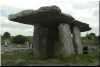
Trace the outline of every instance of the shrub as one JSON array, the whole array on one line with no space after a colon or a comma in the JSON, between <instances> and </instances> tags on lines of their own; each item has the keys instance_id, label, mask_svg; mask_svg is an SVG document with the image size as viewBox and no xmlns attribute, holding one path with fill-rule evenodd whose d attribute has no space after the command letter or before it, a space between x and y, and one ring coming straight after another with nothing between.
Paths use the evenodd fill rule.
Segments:
<instances>
[{"instance_id":1,"label":"shrub","mask_svg":"<svg viewBox=\"0 0 100 67\"><path fill-rule=\"evenodd\" d=\"M27 42L27 38L26 37L21 35L16 35L18 36L15 36L12 40L13 43L20 44L24 44L25 42L26 40Z\"/></svg>"}]
</instances>

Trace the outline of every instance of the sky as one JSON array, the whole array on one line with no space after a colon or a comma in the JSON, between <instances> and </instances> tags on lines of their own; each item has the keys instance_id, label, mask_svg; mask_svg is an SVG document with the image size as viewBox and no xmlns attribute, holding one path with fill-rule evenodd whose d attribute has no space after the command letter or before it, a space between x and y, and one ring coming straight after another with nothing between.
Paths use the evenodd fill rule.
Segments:
<instances>
[{"instance_id":1,"label":"sky","mask_svg":"<svg viewBox=\"0 0 100 67\"><path fill-rule=\"evenodd\" d=\"M3 32L8 32L13 36L21 34L22 35L28 36L32 36L34 31L34 26L30 25L23 24L16 22L15 22L8 20L8 16L12 14L14 14L23 10L31 9L35 10L43 6L47 6L56 5L60 8L62 12L68 14L72 15L75 19L81 21L85 23L88 23L89 25L92 29L92 30L86 32L82 32L81 35L81 36L85 36L86 34L91 33L91 32L96 34L97 36L99 33L99 0L0 0L0 33L1 31L0 35L2 35L5 33Z\"/></svg>"}]
</instances>

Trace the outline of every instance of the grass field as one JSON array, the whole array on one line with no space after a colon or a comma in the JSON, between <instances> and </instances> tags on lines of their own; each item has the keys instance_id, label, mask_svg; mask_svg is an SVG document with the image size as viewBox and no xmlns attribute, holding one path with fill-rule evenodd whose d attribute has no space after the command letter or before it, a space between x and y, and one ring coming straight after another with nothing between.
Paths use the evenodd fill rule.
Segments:
<instances>
[{"instance_id":1,"label":"grass field","mask_svg":"<svg viewBox=\"0 0 100 67\"><path fill-rule=\"evenodd\" d=\"M97 56L93 54L81 55L72 55L68 57L61 58L57 59L53 59L41 60L35 60L32 55L32 50L24 50L22 51L16 51L8 53L5 53L1 55L1 60L2 66L53 66L51 65L58 66L74 66L74 65L78 66L79 64L79 66L92 65L94 66L97 65L98 60Z\"/></svg>"},{"instance_id":2,"label":"grass field","mask_svg":"<svg viewBox=\"0 0 100 67\"><path fill-rule=\"evenodd\" d=\"M32 50L31 49L29 50L22 50L24 51L19 50L11 52L7 52L3 54L1 54L1 62L2 66L88 66L86 65L91 66L93 65L94 66L98 65L98 60L99 60L97 55L96 54L96 53L89 54L83 55L76 55L66 56L62 58L62 57L55 59L40 60L38 60L34 59L32 54ZM82 45L91 45L89 46L93 45L97 46L97 41L93 40L85 39L87 38L82 38ZM23 45L20 46L16 44L9 44L9 46L18 47L16 48L25 47L27 46Z\"/></svg>"}]
</instances>

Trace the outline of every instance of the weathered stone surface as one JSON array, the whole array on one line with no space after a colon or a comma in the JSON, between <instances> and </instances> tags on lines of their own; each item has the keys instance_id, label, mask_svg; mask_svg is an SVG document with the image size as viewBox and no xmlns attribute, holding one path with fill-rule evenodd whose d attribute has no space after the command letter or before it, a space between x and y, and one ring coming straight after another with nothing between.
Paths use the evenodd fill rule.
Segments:
<instances>
[{"instance_id":1,"label":"weathered stone surface","mask_svg":"<svg viewBox=\"0 0 100 67\"><path fill-rule=\"evenodd\" d=\"M60 40L62 44L63 48L62 49L62 54L66 55L70 55L74 53L74 51L72 39L71 35L70 26L67 24L60 24L59 26L59 30Z\"/></svg>"},{"instance_id":2,"label":"weathered stone surface","mask_svg":"<svg viewBox=\"0 0 100 67\"><path fill-rule=\"evenodd\" d=\"M34 26L34 30L33 43L33 51L34 57L41 58L45 58L46 56L46 51L47 41L46 37L47 39L47 31L48 29L38 24L35 24Z\"/></svg>"},{"instance_id":3,"label":"weathered stone surface","mask_svg":"<svg viewBox=\"0 0 100 67\"><path fill-rule=\"evenodd\" d=\"M78 26L81 32L83 32L91 30L92 29L88 26L90 25L77 20L74 20L72 24L72 28L74 26Z\"/></svg>"},{"instance_id":4,"label":"weathered stone surface","mask_svg":"<svg viewBox=\"0 0 100 67\"><path fill-rule=\"evenodd\" d=\"M60 17L61 11L59 7L55 6L45 6L47 7L42 7L37 10L25 10L16 14L11 15L7 18L13 21L27 24L33 24L37 23L35 24L39 23L42 24L40 23L45 24L49 24L47 25L52 24L52 22L49 21L54 21ZM53 22L54 25L56 23L54 22Z\"/></svg>"},{"instance_id":5,"label":"weathered stone surface","mask_svg":"<svg viewBox=\"0 0 100 67\"><path fill-rule=\"evenodd\" d=\"M66 14L62 13L59 7L55 6L44 6L46 7L41 7L37 10L25 10L16 14L10 15L9 15L8 19L12 21L13 21L26 24L32 24L30 25L36 24L40 24L45 26L48 27L53 28L51 29L55 28L55 26L59 25L61 23L66 23L72 25L70 26L75 25L77 25L80 29L81 32L87 31L91 29L88 24L75 20L71 15Z\"/></svg>"},{"instance_id":6,"label":"weathered stone surface","mask_svg":"<svg viewBox=\"0 0 100 67\"><path fill-rule=\"evenodd\" d=\"M55 42L57 41L58 37L58 33L57 29L53 29L47 28L41 25L37 24L35 24L34 27L34 31L33 44L33 53L35 57L40 58L38 57L44 58L48 58L49 57L50 58L55 57Z\"/></svg>"},{"instance_id":7,"label":"weathered stone surface","mask_svg":"<svg viewBox=\"0 0 100 67\"><path fill-rule=\"evenodd\" d=\"M82 47L80 35L80 29L76 26L74 26L73 29L73 40L75 52L78 54L82 54Z\"/></svg>"}]
</instances>

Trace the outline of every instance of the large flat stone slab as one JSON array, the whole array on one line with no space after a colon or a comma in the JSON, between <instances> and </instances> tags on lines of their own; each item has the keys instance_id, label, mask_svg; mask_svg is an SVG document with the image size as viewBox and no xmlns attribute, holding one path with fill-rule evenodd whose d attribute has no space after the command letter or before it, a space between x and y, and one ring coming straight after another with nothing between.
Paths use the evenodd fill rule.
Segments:
<instances>
[{"instance_id":1,"label":"large flat stone slab","mask_svg":"<svg viewBox=\"0 0 100 67\"><path fill-rule=\"evenodd\" d=\"M34 10L25 10L15 14L11 15L9 15L8 19L12 21L19 22L20 23L33 25L34 24L40 24L46 27L49 27L53 29L57 27L60 23L66 23L71 25L71 26L75 25L79 26L81 32L87 31L91 29L88 24L84 23L80 21L74 20L76 19L71 16L72 15L62 13L59 7L55 6L47 6L43 7L38 8L40 9Z\"/></svg>"}]
</instances>

